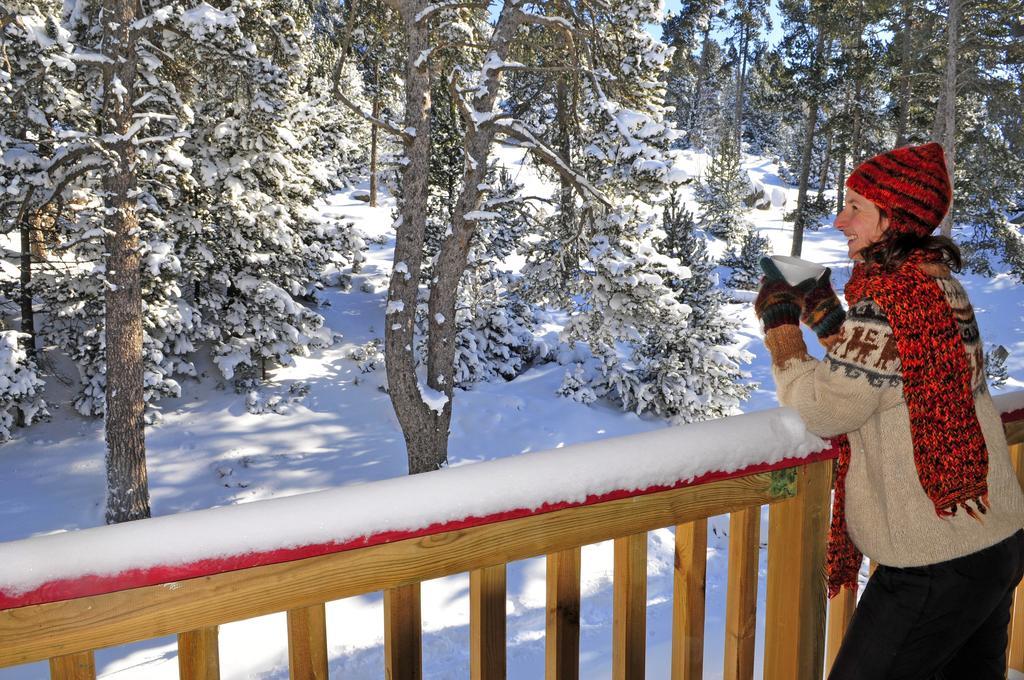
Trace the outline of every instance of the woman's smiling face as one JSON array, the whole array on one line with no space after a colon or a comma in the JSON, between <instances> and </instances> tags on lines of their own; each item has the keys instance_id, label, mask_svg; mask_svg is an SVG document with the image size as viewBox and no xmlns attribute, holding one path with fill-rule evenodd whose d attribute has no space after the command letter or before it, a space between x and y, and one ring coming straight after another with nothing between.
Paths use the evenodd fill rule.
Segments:
<instances>
[{"instance_id":1,"label":"woman's smiling face","mask_svg":"<svg viewBox=\"0 0 1024 680\"><path fill-rule=\"evenodd\" d=\"M885 217L874 203L855 191L848 189L845 198L843 210L836 216L834 223L847 239L848 245L848 254L851 259L861 259L860 252L868 246L880 240L882 235L889 225L889 218Z\"/></svg>"}]
</instances>

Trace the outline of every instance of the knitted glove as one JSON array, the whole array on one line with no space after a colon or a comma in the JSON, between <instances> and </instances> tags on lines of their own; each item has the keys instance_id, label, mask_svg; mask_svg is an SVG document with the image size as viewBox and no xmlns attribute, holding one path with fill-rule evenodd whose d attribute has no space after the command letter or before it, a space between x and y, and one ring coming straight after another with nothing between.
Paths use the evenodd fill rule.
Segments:
<instances>
[{"instance_id":1,"label":"knitted glove","mask_svg":"<svg viewBox=\"0 0 1024 680\"><path fill-rule=\"evenodd\" d=\"M830 281L831 270L826 268L824 274L816 279L809 279L800 283L796 288L803 294L802 312L799 319L813 330L819 339L827 338L838 333L845 319L846 315Z\"/></svg>"},{"instance_id":2,"label":"knitted glove","mask_svg":"<svg viewBox=\"0 0 1024 680\"><path fill-rule=\"evenodd\" d=\"M784 325L799 325L803 293L788 283L770 258L765 257L760 260L761 267L765 274L762 279L758 294L754 303L755 314L763 323L765 331Z\"/></svg>"}]
</instances>

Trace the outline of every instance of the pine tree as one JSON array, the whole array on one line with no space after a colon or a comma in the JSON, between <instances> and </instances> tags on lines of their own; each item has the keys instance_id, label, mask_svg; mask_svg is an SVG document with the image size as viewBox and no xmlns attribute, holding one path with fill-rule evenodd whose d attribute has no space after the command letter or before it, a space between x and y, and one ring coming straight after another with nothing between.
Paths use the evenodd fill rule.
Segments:
<instances>
[{"instance_id":1,"label":"pine tree","mask_svg":"<svg viewBox=\"0 0 1024 680\"><path fill-rule=\"evenodd\" d=\"M968 227L959 235L972 267L982 271L997 263L987 261L1001 259L1018 279L1024 281L1024 245L1018 216L1024 206L1024 132L1021 127L1024 104L1024 78L1019 69L998 68L993 65L1013 63L1020 60L1020 40L1013 37L1022 33L1019 18L1020 3L977 2L963 4L963 34L958 57L958 98L956 104L956 197L952 210L954 222Z\"/></svg>"},{"instance_id":2,"label":"pine tree","mask_svg":"<svg viewBox=\"0 0 1024 680\"><path fill-rule=\"evenodd\" d=\"M794 225L791 255L797 256L801 254L803 233L809 222L807 207L808 186L813 158L813 152L828 72L827 52L831 50L832 41L822 17L824 10L800 0L782 3L786 34L783 45L794 72L794 85L801 92L805 111L800 138L798 173L798 199L794 214Z\"/></svg>"},{"instance_id":3,"label":"pine tree","mask_svg":"<svg viewBox=\"0 0 1024 680\"><path fill-rule=\"evenodd\" d=\"M216 240L193 233L181 245L192 268L194 302L204 321L202 334L213 342L214 360L225 376L231 378L240 364L249 372L261 370L268 358L285 365L322 341L319 332L323 319L300 301L314 299L323 271L345 265L358 266L362 242L347 224L323 220L309 209L317 192L315 160L299 138L308 119L298 94L306 79L301 55L308 37L293 17L303 18L291 1L248 0L235 35L221 37L230 41L231 66L249 86L242 92L220 76L224 64L212 59L205 63L204 92L193 104L195 115L188 153L195 159L196 191L191 203L203 229L216 226Z\"/></svg>"},{"instance_id":4,"label":"pine tree","mask_svg":"<svg viewBox=\"0 0 1024 680\"><path fill-rule=\"evenodd\" d=\"M762 275L759 263L762 258L770 253L770 241L752 229L746 232L741 241L738 251L734 249L728 251L719 264L731 269L731 275L727 282L728 286L741 290L756 290L760 282Z\"/></svg>"},{"instance_id":5,"label":"pine tree","mask_svg":"<svg viewBox=\"0 0 1024 680\"><path fill-rule=\"evenodd\" d=\"M464 164L461 123L454 109L455 103L447 96L447 91L442 87L434 90L436 96L432 96L431 121L433 134L430 173L430 194L428 200L428 218L425 251L428 262L438 254L441 242L450 228L456 206L456 200L460 192ZM424 270L424 277L431 276L429 270Z\"/></svg>"},{"instance_id":6,"label":"pine tree","mask_svg":"<svg viewBox=\"0 0 1024 680\"><path fill-rule=\"evenodd\" d=\"M143 399L181 394L175 375L194 375L193 355L200 343L212 341L217 359L228 376L239 362L257 364L270 355L285 363L315 342L321 318L303 305L323 282L344 283L344 267L358 265L362 243L350 224L322 219L312 208L318 193L333 185L314 156L318 147L311 139L329 134L339 119L329 119L322 131L312 110L324 104L298 96L308 82L304 52L310 43L297 4L252 0L220 10L208 5L141 15L133 28L133 48L138 55L133 134L138 154L134 169L142 323ZM36 215L33 224L45 229L48 248L36 248L31 291L47 313L39 332L47 343L67 348L81 373L82 389L75 406L84 414L103 414L106 408L105 301L112 290L104 283L106 248L102 241L104 141L95 134L103 89L93 52L102 42L97 6L74 4L63 18L28 17L29 32L5 31L9 51L47 49L47 56L18 61L11 83L22 77L48 85L53 99L38 91L37 101L48 102L29 138L42 141L32 151L36 172L25 175L26 165L9 165L4 187L24 187L27 175L40 180L36 189L19 194L18 209ZM31 112L11 106L8 126L24 125ZM49 69L42 80L31 75L41 65Z\"/></svg>"},{"instance_id":7,"label":"pine tree","mask_svg":"<svg viewBox=\"0 0 1024 680\"><path fill-rule=\"evenodd\" d=\"M477 234L488 220L486 179L493 142L503 139L522 146L561 178L557 218L540 238L550 244L563 237L568 255L524 288L569 303L574 317L565 339L589 343L603 359L594 380L607 386L607 393L629 408L638 406L628 385L638 377L619 347L662 346L661 338L679 338L686 311L664 282L673 263L652 248L655 221L641 203L680 177L667 151L676 133L664 123L664 67L669 53L641 28L658 17L658 7L648 0L636 0L593 9L567 0L527 9L508 2L494 21L479 32L483 61L461 61L445 72L444 52L458 46L439 40L457 21L471 27L487 25L486 16L475 7L431 5L415 0L395 0L407 51L405 77L405 119L400 126L381 119L377 122L404 143L394 272L389 290L385 342L389 391L406 439L411 473L444 465L456 366L455 317ZM444 77L464 127L462 179L449 229L443 232L435 262L424 260L434 127L431 112L434 77ZM425 298L426 386L420 384L415 371L416 317ZM517 78L513 93L536 92L539 96L509 96L508 105L496 109L510 73L530 73L532 77ZM445 395L440 409L423 400L425 388ZM573 297L553 293L555 281L569 282ZM679 342L680 352L702 349ZM518 203L537 202L536 197L520 197ZM645 398L641 410L655 403ZM572 30L587 23L587 31Z\"/></svg>"},{"instance_id":8,"label":"pine tree","mask_svg":"<svg viewBox=\"0 0 1024 680\"><path fill-rule=\"evenodd\" d=\"M966 264L973 271L990 276L996 274L999 259L1019 281L1024 282L1024 234L1019 223L1014 223L1011 218L1017 217L1024 202L1021 189L1024 184L1024 159L1014 150L1015 140L1004 135L1000 125L993 119L996 112L990 108L995 101L979 101L972 107L964 106L961 110L962 133L958 166L959 177L958 188L959 199L954 208L955 220L971 225L964 230L961 245Z\"/></svg>"},{"instance_id":9,"label":"pine tree","mask_svg":"<svg viewBox=\"0 0 1024 680\"><path fill-rule=\"evenodd\" d=\"M749 229L744 217L744 200L750 188L749 182L745 177L740 165L740 158L734 142L728 138L723 138L705 170L695 195L696 200L701 209L701 225L708 233L732 243L738 243L742 237Z\"/></svg>"},{"instance_id":10,"label":"pine tree","mask_svg":"<svg viewBox=\"0 0 1024 680\"><path fill-rule=\"evenodd\" d=\"M760 55L752 65L747 85L748 109L745 119L744 138L750 153L778 157L784 154L786 129L792 119L792 109L787 93L789 85L785 68L778 53L773 51L768 51Z\"/></svg>"},{"instance_id":11,"label":"pine tree","mask_svg":"<svg viewBox=\"0 0 1024 680\"><path fill-rule=\"evenodd\" d=\"M707 75L699 83L701 87L695 89L686 130L686 139L692 147L704 150L714 149L722 138L729 135L729 122L732 118L728 115L729 107L724 94L728 87L731 74L722 49L709 34L704 39L700 59L700 72Z\"/></svg>"},{"instance_id":12,"label":"pine tree","mask_svg":"<svg viewBox=\"0 0 1024 680\"><path fill-rule=\"evenodd\" d=\"M566 44L564 32L546 27L530 27L529 38L514 53L514 59L528 67L510 74L508 107L534 135L574 168L585 164L581 146L581 117L579 111L583 85L581 74L570 71L559 73L553 87L545 69L559 68L585 58L581 45ZM584 208L571 178L542 163L534 163L538 175L559 187L553 200L545 205L542 197L533 197L527 209L537 214L536 235L524 249L526 263L521 290L532 303L569 309L575 279L587 248L586 227L581 216ZM538 205L544 206L539 211L533 208Z\"/></svg>"},{"instance_id":13,"label":"pine tree","mask_svg":"<svg viewBox=\"0 0 1024 680\"><path fill-rule=\"evenodd\" d=\"M46 181L49 169L57 173L54 154L61 145L50 122L50 118L78 107L80 93L62 88L57 73L73 69L74 65L68 57L71 47L59 24L59 7L51 3L9 3L4 11L0 42L5 58L0 65L0 181L5 189L0 200L0 208L5 214L3 232L17 231L21 251L19 260L20 278L18 291L13 297L20 304L22 341L31 358L36 354L36 332L32 287L33 262L45 247L46 239L42 228L47 220L46 206L52 183Z\"/></svg>"},{"instance_id":14,"label":"pine tree","mask_svg":"<svg viewBox=\"0 0 1024 680\"><path fill-rule=\"evenodd\" d=\"M717 140L717 133L721 128L721 108L718 104L721 74L723 69L721 48L712 37L712 32L721 21L718 1L694 0L682 3L678 13L668 15L662 23L662 41L674 49L666 77L666 103L672 110L669 117L685 135L680 141L682 145L706 149L710 140Z\"/></svg>"},{"instance_id":15,"label":"pine tree","mask_svg":"<svg viewBox=\"0 0 1024 680\"><path fill-rule=\"evenodd\" d=\"M660 252L678 261L685 269L678 275L669 276L666 280L670 288L677 292L677 300L692 307L695 322L721 321L721 307L726 301L717 284L716 264L710 256L705 238L697 230L693 214L683 203L677 190L674 186L664 204L661 227L666 236L654 243ZM729 345L728 336L723 336L718 342Z\"/></svg>"},{"instance_id":16,"label":"pine tree","mask_svg":"<svg viewBox=\"0 0 1024 680\"><path fill-rule=\"evenodd\" d=\"M770 29L772 24L767 0L729 0L726 4L727 24L730 30L725 42L734 68L734 106L732 120L733 125L732 140L738 152L742 149L742 142L744 135L744 121L747 109L746 100L746 89L749 67L757 58L757 54L764 49L763 42L757 38L762 28Z\"/></svg>"},{"instance_id":17,"label":"pine tree","mask_svg":"<svg viewBox=\"0 0 1024 680\"><path fill-rule=\"evenodd\" d=\"M684 204L680 195L679 186L673 184L664 203L662 218L662 230L665 236L657 242L660 252L686 262L697 252L701 249L703 241L695 235L696 224L693 212Z\"/></svg>"},{"instance_id":18,"label":"pine tree","mask_svg":"<svg viewBox=\"0 0 1024 680\"><path fill-rule=\"evenodd\" d=\"M12 431L16 425L29 426L49 416L46 403L42 397L44 382L39 376L37 365L19 341L20 332L14 331L0 331L0 442L8 440L12 435Z\"/></svg>"},{"instance_id":19,"label":"pine tree","mask_svg":"<svg viewBox=\"0 0 1024 680\"><path fill-rule=\"evenodd\" d=\"M601 171L594 184L613 199L611 208L594 214L588 262L580 280L583 304L565 327L565 337L574 342L585 342L595 359L595 372L589 384L596 395L606 397L639 414L647 411L682 421L702 419L734 409L745 388L737 386L740 356L725 346L707 344L721 338L699 322L703 319L687 301L681 301L670 283L692 277L693 272L680 262L658 252L654 245L658 218L638 199L667 191L676 180L667 150L672 137L664 122L664 112L658 95L630 100L633 110L610 106L602 100L603 83L597 79L585 92L596 95L588 120L594 135L582 143L592 158L615 162ZM649 59L640 70L632 63L626 75L656 81L664 65ZM652 47L641 33L627 34L637 45L637 52L649 54ZM567 383L579 382L580 372L567 373ZM650 92L651 88L640 86L631 92ZM612 91L626 90L621 79ZM690 373L706 359L709 363Z\"/></svg>"},{"instance_id":20,"label":"pine tree","mask_svg":"<svg viewBox=\"0 0 1024 680\"><path fill-rule=\"evenodd\" d=\"M918 138L917 133L931 124L934 113L933 108L922 101L920 94L924 89L937 87L933 72L933 47L937 44L936 35L941 29L941 24L934 21L936 15L919 0L902 0L889 6L890 10L884 18L884 22L893 34L891 49L880 55L887 63L886 73L891 75L886 88L894 94L890 110L886 112L894 128L896 146L903 146L909 143L923 141L923 137Z\"/></svg>"},{"instance_id":21,"label":"pine tree","mask_svg":"<svg viewBox=\"0 0 1024 680\"><path fill-rule=\"evenodd\" d=\"M325 38L314 38L311 44L301 50L306 80L304 96L310 99L296 101L296 110L293 116L297 135L307 156L318 161L310 167L317 191L328 191L357 184L365 176L370 160L371 137L369 126L349 109L336 104L332 91L332 76L328 66L337 60L337 51L330 46ZM340 79L348 87L348 96L361 107L369 101L362 75L354 63L350 60L342 65Z\"/></svg>"},{"instance_id":22,"label":"pine tree","mask_svg":"<svg viewBox=\"0 0 1024 680\"><path fill-rule=\"evenodd\" d=\"M379 162L382 157L399 154L392 137L381 133L382 126L373 121L389 121L387 128L394 129L390 121L397 120L402 110L402 77L407 49L400 14L389 3L364 2L357 0L345 0L340 3L344 18L341 37L336 40L338 47L337 60L334 64L332 94L350 111L369 111L369 204L376 207L378 194ZM361 75L364 95L370 108L362 107L358 99L348 96L347 80L341 72L352 61ZM329 3L320 15L337 16L338 6Z\"/></svg>"},{"instance_id":23,"label":"pine tree","mask_svg":"<svg viewBox=\"0 0 1024 680\"><path fill-rule=\"evenodd\" d=\"M516 197L523 187L515 183L505 168L493 167L488 176L484 202L477 216L480 220L460 287L455 323L457 327L454 381L459 388L469 388L475 383L501 378L509 381L525 370L536 355L533 330L538 325L533 306L523 299L516 288L513 275L499 269L499 265L517 250L533 219L527 208Z\"/></svg>"}]
</instances>

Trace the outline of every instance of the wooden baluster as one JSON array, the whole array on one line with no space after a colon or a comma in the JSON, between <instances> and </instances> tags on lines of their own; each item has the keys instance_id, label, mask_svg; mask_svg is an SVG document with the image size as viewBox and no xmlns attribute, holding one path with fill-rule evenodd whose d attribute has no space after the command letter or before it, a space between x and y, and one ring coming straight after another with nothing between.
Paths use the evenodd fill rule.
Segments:
<instances>
[{"instance_id":1,"label":"wooden baluster","mask_svg":"<svg viewBox=\"0 0 1024 680\"><path fill-rule=\"evenodd\" d=\"M672 680L700 680L703 675L703 653L706 595L707 533L707 519L701 519L675 527L674 589L673 596Z\"/></svg>"},{"instance_id":2,"label":"wooden baluster","mask_svg":"<svg viewBox=\"0 0 1024 680\"><path fill-rule=\"evenodd\" d=\"M1014 594L1008 638L1007 660L1009 669L1024 673L1024 581L1016 589Z\"/></svg>"},{"instance_id":3,"label":"wooden baluster","mask_svg":"<svg viewBox=\"0 0 1024 680\"><path fill-rule=\"evenodd\" d=\"M764 679L769 680L817 680L821 678L824 659L826 591L824 573L825 550L829 517L829 494L831 486L831 460L801 466L798 470L798 496L771 506L769 518L769 551L768 560Z\"/></svg>"},{"instance_id":4,"label":"wooden baluster","mask_svg":"<svg viewBox=\"0 0 1024 680\"><path fill-rule=\"evenodd\" d=\"M179 679L184 680L219 680L219 661L218 628L214 626L181 633L178 636L178 649Z\"/></svg>"},{"instance_id":5,"label":"wooden baluster","mask_svg":"<svg viewBox=\"0 0 1024 680\"><path fill-rule=\"evenodd\" d=\"M843 588L828 604L827 624L826 669L830 671L850 623L856 605L857 593L847 588Z\"/></svg>"},{"instance_id":6,"label":"wooden baluster","mask_svg":"<svg viewBox=\"0 0 1024 680\"><path fill-rule=\"evenodd\" d=\"M613 627L612 680L643 680L645 676L647 534L644 532L614 539Z\"/></svg>"},{"instance_id":7,"label":"wooden baluster","mask_svg":"<svg viewBox=\"0 0 1024 680\"><path fill-rule=\"evenodd\" d=\"M51 680L95 680L96 676L94 657L92 650L87 652L74 653L49 659L49 667Z\"/></svg>"},{"instance_id":8,"label":"wooden baluster","mask_svg":"<svg viewBox=\"0 0 1024 680\"><path fill-rule=\"evenodd\" d=\"M579 680L580 591L581 557L580 546L546 556L546 607L545 680Z\"/></svg>"},{"instance_id":9,"label":"wooden baluster","mask_svg":"<svg viewBox=\"0 0 1024 680\"><path fill-rule=\"evenodd\" d=\"M1010 634L1007 639L1007 668L1024 674L1024 581L1014 590L1014 602L1010 620Z\"/></svg>"},{"instance_id":10,"label":"wooden baluster","mask_svg":"<svg viewBox=\"0 0 1024 680\"><path fill-rule=\"evenodd\" d=\"M384 604L385 624L384 637L385 671L387 680L422 680L422 653L420 599L420 583L384 590Z\"/></svg>"},{"instance_id":11,"label":"wooden baluster","mask_svg":"<svg viewBox=\"0 0 1024 680\"><path fill-rule=\"evenodd\" d=\"M760 532L760 506L755 506L732 512L730 517L727 598L725 618L725 656L723 670L723 680L752 680L754 670L754 652L757 610L757 584Z\"/></svg>"},{"instance_id":12,"label":"wooden baluster","mask_svg":"<svg viewBox=\"0 0 1024 680\"><path fill-rule=\"evenodd\" d=\"M830 672L852 618L857 602L857 592L848 588L842 588L835 598L827 602L826 659L826 673ZM869 569L872 574L877 565L869 560Z\"/></svg>"},{"instance_id":13,"label":"wooden baluster","mask_svg":"<svg viewBox=\"0 0 1024 680\"><path fill-rule=\"evenodd\" d=\"M1015 590L1008 640L1008 668L1024 673L1024 581ZM1017 473L1018 480L1024 488L1024 444L1018 443L1010 446L1011 460ZM1024 423L1017 423L1017 430L1024 430ZM1008 432L1008 439L1012 434Z\"/></svg>"},{"instance_id":14,"label":"wooden baluster","mask_svg":"<svg viewBox=\"0 0 1024 680\"><path fill-rule=\"evenodd\" d=\"M506 674L506 565L503 564L470 571L470 663L472 680L504 680Z\"/></svg>"},{"instance_id":15,"label":"wooden baluster","mask_svg":"<svg viewBox=\"0 0 1024 680\"><path fill-rule=\"evenodd\" d=\"M321 603L313 606L290 610L287 613L289 664L289 675L294 680L328 680L328 661L326 637L326 620L325 605Z\"/></svg>"}]
</instances>

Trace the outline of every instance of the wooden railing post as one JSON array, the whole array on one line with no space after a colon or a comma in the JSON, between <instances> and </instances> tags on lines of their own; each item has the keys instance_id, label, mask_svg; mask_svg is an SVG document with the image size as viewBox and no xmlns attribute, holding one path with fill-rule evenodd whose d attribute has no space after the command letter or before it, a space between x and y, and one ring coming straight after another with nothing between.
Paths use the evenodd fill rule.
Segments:
<instances>
[{"instance_id":1,"label":"wooden railing post","mask_svg":"<svg viewBox=\"0 0 1024 680\"><path fill-rule=\"evenodd\" d=\"M844 587L828 604L827 619L826 666L826 672L830 671L837 655L843 639L851 621L856 604L857 596L856 592Z\"/></svg>"},{"instance_id":2,"label":"wooden railing post","mask_svg":"<svg viewBox=\"0 0 1024 680\"><path fill-rule=\"evenodd\" d=\"M764 680L818 680L822 677L824 658L826 593L825 588L824 563L828 524L832 461L824 461L801 466L798 470L798 495L772 506L769 515L769 544L767 588Z\"/></svg>"},{"instance_id":3,"label":"wooden railing post","mask_svg":"<svg viewBox=\"0 0 1024 680\"><path fill-rule=\"evenodd\" d=\"M52 680L95 680L96 675L93 651L87 651L56 657L49 659L50 676Z\"/></svg>"},{"instance_id":4,"label":"wooden railing post","mask_svg":"<svg viewBox=\"0 0 1024 680\"><path fill-rule=\"evenodd\" d=\"M614 540L612 680L643 680L645 676L646 629L646 602L647 534L643 532Z\"/></svg>"},{"instance_id":5,"label":"wooden railing post","mask_svg":"<svg viewBox=\"0 0 1024 680\"><path fill-rule=\"evenodd\" d=\"M326 620L325 605L321 603L313 606L289 610L287 615L289 663L289 675L292 680L328 680L328 662L326 638Z\"/></svg>"},{"instance_id":6,"label":"wooden railing post","mask_svg":"<svg viewBox=\"0 0 1024 680\"><path fill-rule=\"evenodd\" d=\"M725 655L723 669L723 680L752 680L754 671L754 654L757 613L757 578L760 536L760 506L755 506L732 512L730 518L727 593L725 620Z\"/></svg>"},{"instance_id":7,"label":"wooden railing post","mask_svg":"<svg viewBox=\"0 0 1024 680\"><path fill-rule=\"evenodd\" d=\"M675 533L674 585L673 596L672 680L700 680L703 676L703 654L706 598L707 532L707 518L676 526Z\"/></svg>"},{"instance_id":8,"label":"wooden railing post","mask_svg":"<svg viewBox=\"0 0 1024 680\"><path fill-rule=\"evenodd\" d=\"M580 546L546 556L546 628L545 651L545 680L579 680L580 598L581 552Z\"/></svg>"},{"instance_id":9,"label":"wooden railing post","mask_svg":"<svg viewBox=\"0 0 1024 680\"><path fill-rule=\"evenodd\" d=\"M384 590L384 614L385 618L384 645L386 680L422 680L422 639L420 601L420 583L412 584Z\"/></svg>"},{"instance_id":10,"label":"wooden railing post","mask_svg":"<svg viewBox=\"0 0 1024 680\"><path fill-rule=\"evenodd\" d=\"M1024 673L1024 581L1015 589L1008 639L1008 668ZM1024 443L1012 443L1010 447L1011 460L1016 471L1019 483L1024 487ZM1012 442L1024 440L1024 423L1015 423L1016 427L1007 427L1007 439Z\"/></svg>"},{"instance_id":11,"label":"wooden railing post","mask_svg":"<svg viewBox=\"0 0 1024 680\"><path fill-rule=\"evenodd\" d=\"M180 680L219 680L219 659L218 630L217 626L212 626L178 634L178 652L179 674Z\"/></svg>"},{"instance_id":12,"label":"wooden railing post","mask_svg":"<svg viewBox=\"0 0 1024 680\"><path fill-rule=\"evenodd\" d=\"M471 680L504 680L506 674L506 565L503 564L470 571L470 658Z\"/></svg>"}]
</instances>

